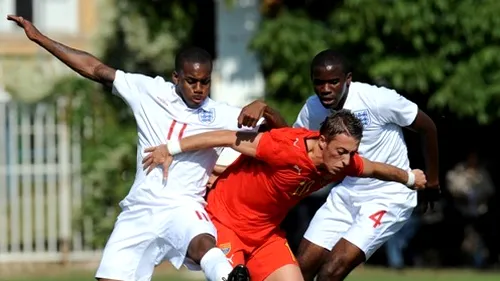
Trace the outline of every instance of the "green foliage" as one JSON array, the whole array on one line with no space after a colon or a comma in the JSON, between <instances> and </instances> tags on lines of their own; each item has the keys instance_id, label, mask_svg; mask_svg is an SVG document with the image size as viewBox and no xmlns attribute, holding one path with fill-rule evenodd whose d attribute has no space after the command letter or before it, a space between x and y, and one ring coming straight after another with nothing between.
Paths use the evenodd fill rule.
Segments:
<instances>
[{"instance_id":1,"label":"green foliage","mask_svg":"<svg viewBox=\"0 0 500 281\"><path fill-rule=\"evenodd\" d=\"M484 123L500 116L499 104L500 86L500 44L500 2L492 0L475 1L471 0L456 1L450 0L430 1L426 0L373 1L369 0L343 0L337 7L323 1L310 1L316 5L314 10L308 6L284 7L277 16L265 19L251 47L258 53L265 71L271 98L281 100L286 98L295 102L303 102L308 93L308 64L315 52L327 46L344 52L351 60L355 67L354 78L371 82L384 81L402 93L430 95L429 106L447 109L460 116L471 116Z\"/></svg>"},{"instance_id":2,"label":"green foliage","mask_svg":"<svg viewBox=\"0 0 500 281\"><path fill-rule=\"evenodd\" d=\"M136 142L137 134L134 121L131 117L128 108L119 98L103 90L100 85L84 79L71 77L64 77L54 85L52 92L57 93L49 97L48 101L53 100L64 101L66 106L63 116L76 132L82 145L82 173L84 180L84 202L75 219L77 228L82 227L85 219L93 220L94 241L90 242L101 247L109 235L119 210L118 203L127 193L134 179L136 160Z\"/></svg>"},{"instance_id":3,"label":"green foliage","mask_svg":"<svg viewBox=\"0 0 500 281\"><path fill-rule=\"evenodd\" d=\"M269 99L276 102L277 107L287 120L293 122L301 106L298 102L305 101L306 98L313 93L310 85L309 67L310 61L314 55L328 46L328 43L326 39L328 34L322 23L312 21L302 14L298 13L290 13L286 12L277 19L273 20L264 21L258 33L252 41L250 48L257 51L266 77L266 92L272 94ZM307 30L310 32L297 32L297 30ZM318 38L312 41L311 38Z\"/></svg>"}]
</instances>

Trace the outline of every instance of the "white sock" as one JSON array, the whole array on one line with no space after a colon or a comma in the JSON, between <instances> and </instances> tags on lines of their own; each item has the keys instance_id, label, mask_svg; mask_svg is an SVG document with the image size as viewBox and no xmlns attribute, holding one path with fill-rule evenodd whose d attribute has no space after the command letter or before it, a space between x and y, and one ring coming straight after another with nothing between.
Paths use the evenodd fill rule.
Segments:
<instances>
[{"instance_id":1,"label":"white sock","mask_svg":"<svg viewBox=\"0 0 500 281\"><path fill-rule=\"evenodd\" d=\"M212 248L203 256L200 262L200 265L206 277L210 281L220 281L227 280L229 274L233 269L233 268L220 248Z\"/></svg>"}]
</instances>

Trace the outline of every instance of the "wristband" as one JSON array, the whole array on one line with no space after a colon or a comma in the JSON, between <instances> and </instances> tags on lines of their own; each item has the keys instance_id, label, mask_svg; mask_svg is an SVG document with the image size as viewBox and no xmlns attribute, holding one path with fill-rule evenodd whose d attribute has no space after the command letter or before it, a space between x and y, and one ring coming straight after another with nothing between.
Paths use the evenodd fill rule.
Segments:
<instances>
[{"instance_id":1,"label":"wristband","mask_svg":"<svg viewBox=\"0 0 500 281\"><path fill-rule=\"evenodd\" d=\"M415 183L415 174L413 172L409 171L407 172L408 174L408 180L406 184L407 187L413 187Z\"/></svg>"},{"instance_id":2,"label":"wristband","mask_svg":"<svg viewBox=\"0 0 500 281\"><path fill-rule=\"evenodd\" d=\"M168 140L170 141L167 141L166 145L169 152L169 154L173 156L182 152L181 146L179 141L172 140Z\"/></svg>"}]
</instances>

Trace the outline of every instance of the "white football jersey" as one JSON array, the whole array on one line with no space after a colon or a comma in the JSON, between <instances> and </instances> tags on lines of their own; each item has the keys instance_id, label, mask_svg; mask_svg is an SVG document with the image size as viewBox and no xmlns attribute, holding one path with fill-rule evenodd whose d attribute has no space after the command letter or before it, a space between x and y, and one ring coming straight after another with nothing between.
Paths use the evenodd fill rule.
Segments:
<instances>
[{"instance_id":1,"label":"white football jersey","mask_svg":"<svg viewBox=\"0 0 500 281\"><path fill-rule=\"evenodd\" d=\"M360 155L372 161L381 162L395 166L406 170L410 168L406 144L403 136L402 127L410 126L418 114L418 106L412 102L390 89L357 82L351 82L348 96L344 108L350 110L360 119L364 126L363 135L359 149ZM293 127L303 127L318 131L321 124L332 111L323 107L318 97L315 95L310 97L302 108ZM348 177L343 181L343 185L358 191L371 191L382 188L390 192L398 192L411 190L402 185L397 189L392 183L369 178L358 178Z\"/></svg>"},{"instance_id":2,"label":"white football jersey","mask_svg":"<svg viewBox=\"0 0 500 281\"><path fill-rule=\"evenodd\" d=\"M181 139L188 136L216 130L240 130L237 125L237 119L242 109L207 98L199 108L193 109L189 108L175 91L175 86L161 77L154 78L138 74L125 73L118 69L113 85L113 92L123 98L132 110L137 124L138 134L137 159L137 168L135 182L125 199L120 203L121 207L139 204L150 205L182 204L183 199L196 200L204 204L205 187L222 148L216 148L183 153L176 155L168 173L168 179L163 182L163 171L161 167L157 167L148 176L143 169L142 160L145 155L144 148L165 144L170 139Z\"/></svg>"}]
</instances>

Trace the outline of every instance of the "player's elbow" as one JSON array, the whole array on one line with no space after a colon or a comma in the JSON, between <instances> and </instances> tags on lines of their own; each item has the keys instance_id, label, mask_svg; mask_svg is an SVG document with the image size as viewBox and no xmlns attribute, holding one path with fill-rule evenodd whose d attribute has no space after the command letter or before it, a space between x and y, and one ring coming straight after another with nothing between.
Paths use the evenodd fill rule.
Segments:
<instances>
[{"instance_id":1,"label":"player's elbow","mask_svg":"<svg viewBox=\"0 0 500 281\"><path fill-rule=\"evenodd\" d=\"M437 128L434 122L426 113L421 110L420 109L415 120L411 126L410 124L410 129L411 129L419 133L429 135L437 134Z\"/></svg>"},{"instance_id":2,"label":"player's elbow","mask_svg":"<svg viewBox=\"0 0 500 281\"><path fill-rule=\"evenodd\" d=\"M361 177L367 178L374 177L376 170L377 167L376 167L375 163L365 158L363 158L363 170L360 176Z\"/></svg>"},{"instance_id":3,"label":"player's elbow","mask_svg":"<svg viewBox=\"0 0 500 281\"><path fill-rule=\"evenodd\" d=\"M85 69L84 73L79 73L83 75L83 76L100 83L110 86L113 82L115 78L116 70L106 65L93 57L89 57L87 60Z\"/></svg>"}]
</instances>

